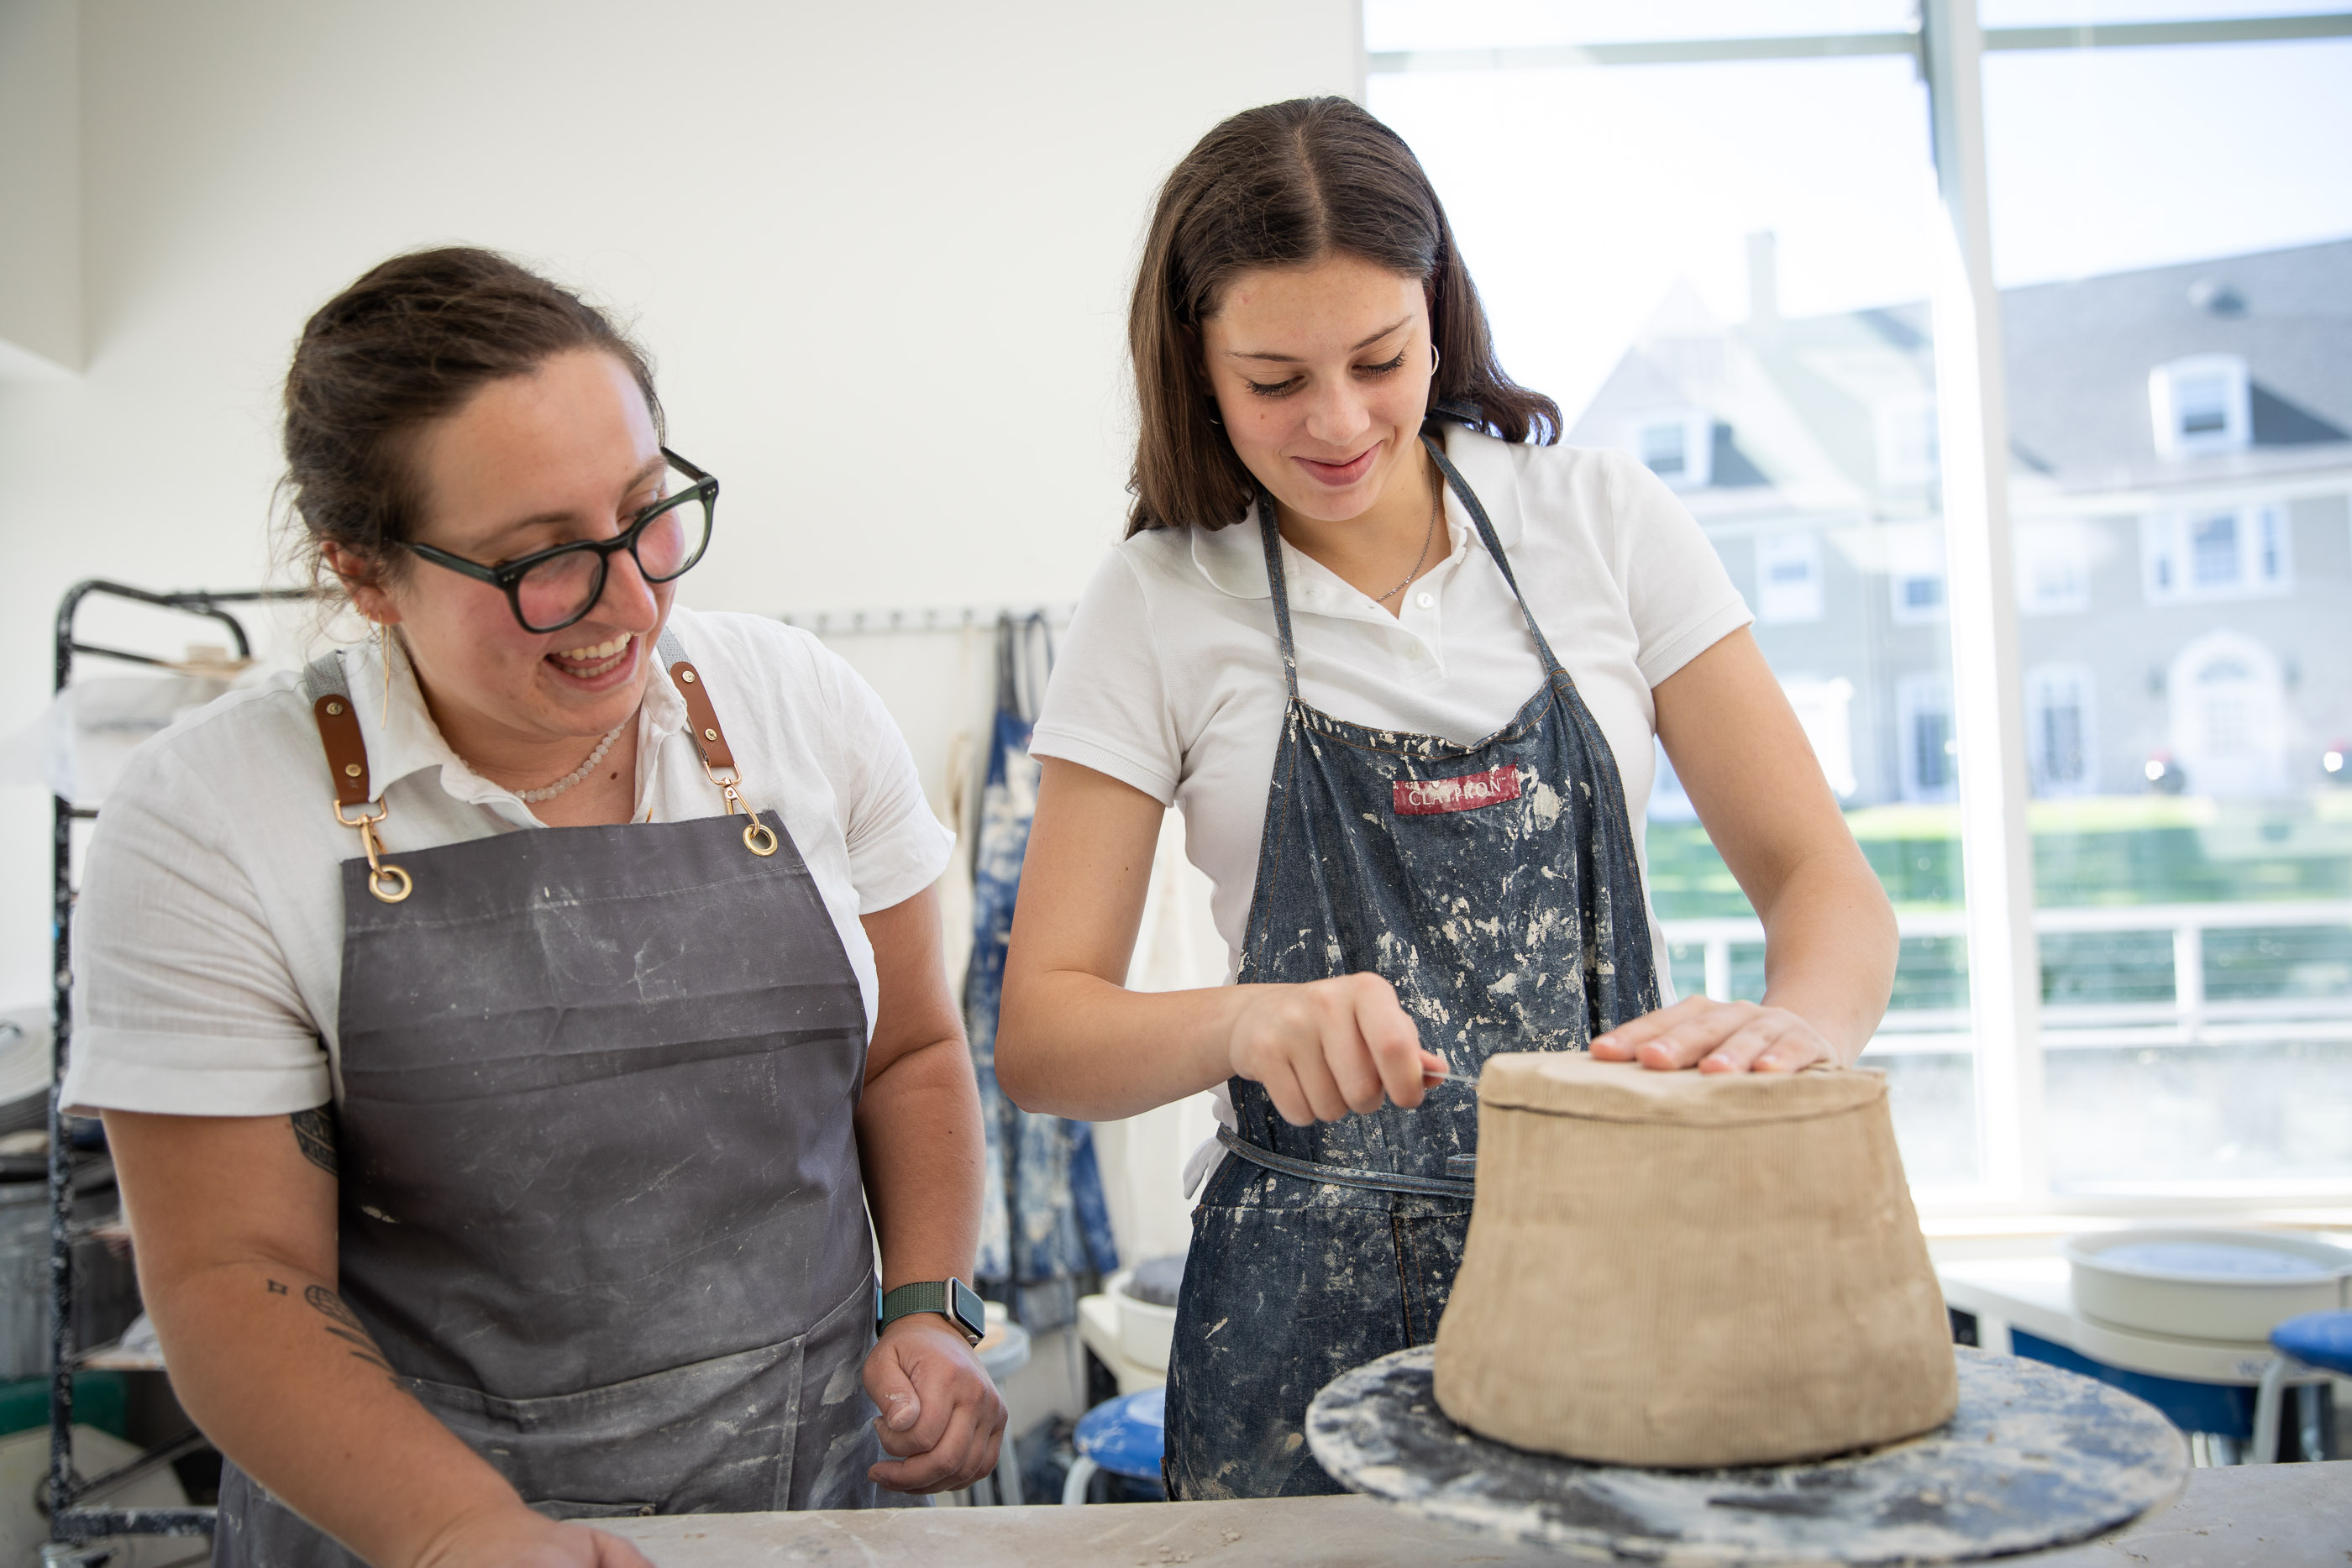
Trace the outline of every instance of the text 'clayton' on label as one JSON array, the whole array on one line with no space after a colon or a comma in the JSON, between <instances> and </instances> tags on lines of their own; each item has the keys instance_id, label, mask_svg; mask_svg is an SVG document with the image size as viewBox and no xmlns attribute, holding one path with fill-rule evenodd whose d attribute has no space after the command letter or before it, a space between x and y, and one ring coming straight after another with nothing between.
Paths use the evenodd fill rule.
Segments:
<instances>
[{"instance_id":1,"label":"text 'clayton' on label","mask_svg":"<svg viewBox=\"0 0 2352 1568\"><path fill-rule=\"evenodd\" d=\"M1400 779L1393 781L1393 810L1400 815L1429 815L1469 810L1518 799L1520 791L1517 768L1507 764L1481 773L1449 779Z\"/></svg>"}]
</instances>

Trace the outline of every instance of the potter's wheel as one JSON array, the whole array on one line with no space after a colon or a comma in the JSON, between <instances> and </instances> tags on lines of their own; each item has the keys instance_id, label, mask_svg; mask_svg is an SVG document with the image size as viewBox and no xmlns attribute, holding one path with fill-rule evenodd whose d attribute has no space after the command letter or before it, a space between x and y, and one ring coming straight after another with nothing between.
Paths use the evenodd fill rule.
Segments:
<instances>
[{"instance_id":1,"label":"potter's wheel","mask_svg":"<svg viewBox=\"0 0 2352 1568\"><path fill-rule=\"evenodd\" d=\"M1307 1415L1307 1436L1317 1460L1342 1484L1429 1517L1589 1559L1730 1568L1734 1565L1939 1563L2024 1552L2082 1541L2118 1527L2176 1495L2188 1472L2186 1442L2154 1408L2107 1385L2041 1364L1957 1346L1960 1404L1952 1421L1917 1438L1830 1459L1777 1467L1675 1471L1590 1465L1495 1443L1453 1423L1433 1397L1431 1346L1393 1353L1344 1375L1318 1394Z\"/></svg>"}]
</instances>

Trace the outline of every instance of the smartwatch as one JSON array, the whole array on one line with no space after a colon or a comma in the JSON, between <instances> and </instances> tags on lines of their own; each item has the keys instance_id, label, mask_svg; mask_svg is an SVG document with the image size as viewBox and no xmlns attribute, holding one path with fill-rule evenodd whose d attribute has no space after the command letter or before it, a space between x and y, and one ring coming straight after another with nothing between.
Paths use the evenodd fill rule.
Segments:
<instances>
[{"instance_id":1,"label":"smartwatch","mask_svg":"<svg viewBox=\"0 0 2352 1568\"><path fill-rule=\"evenodd\" d=\"M944 1316L975 1346L987 1332L983 1301L977 1291L959 1279L904 1284L883 1294L877 1284L877 1333L897 1318L921 1312L936 1312Z\"/></svg>"}]
</instances>

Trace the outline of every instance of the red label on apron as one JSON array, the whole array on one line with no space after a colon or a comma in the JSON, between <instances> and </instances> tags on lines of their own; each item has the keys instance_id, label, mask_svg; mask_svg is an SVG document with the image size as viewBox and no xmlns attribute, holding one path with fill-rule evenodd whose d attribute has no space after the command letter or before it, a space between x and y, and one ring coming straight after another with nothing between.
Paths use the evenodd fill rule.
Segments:
<instances>
[{"instance_id":1,"label":"red label on apron","mask_svg":"<svg viewBox=\"0 0 2352 1568\"><path fill-rule=\"evenodd\" d=\"M1509 764L1484 772L1453 779L1400 779L1392 783L1394 812L1401 815L1441 814L1474 810L1518 799L1520 790L1517 768Z\"/></svg>"}]
</instances>

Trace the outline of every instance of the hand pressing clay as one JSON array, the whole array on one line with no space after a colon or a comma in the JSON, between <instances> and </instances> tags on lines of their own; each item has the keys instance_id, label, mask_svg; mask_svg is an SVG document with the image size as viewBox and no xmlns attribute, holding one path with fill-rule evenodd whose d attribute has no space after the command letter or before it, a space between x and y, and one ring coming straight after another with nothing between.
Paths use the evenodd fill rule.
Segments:
<instances>
[{"instance_id":1,"label":"hand pressing clay","mask_svg":"<svg viewBox=\"0 0 2352 1568\"><path fill-rule=\"evenodd\" d=\"M1492 1439L1588 1461L1650 1467L1708 1467L1787 1462L1890 1442L1940 1426L1955 1413L1958 1385L1948 1318L1902 1170L1881 1072L1846 1069L1765 1075L1659 1071L1566 1053L1496 1055L1480 1076L1477 1191L1463 1263L1435 1341L1434 1394L1448 1417Z\"/></svg>"}]
</instances>

